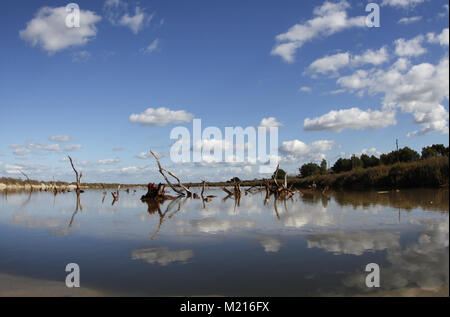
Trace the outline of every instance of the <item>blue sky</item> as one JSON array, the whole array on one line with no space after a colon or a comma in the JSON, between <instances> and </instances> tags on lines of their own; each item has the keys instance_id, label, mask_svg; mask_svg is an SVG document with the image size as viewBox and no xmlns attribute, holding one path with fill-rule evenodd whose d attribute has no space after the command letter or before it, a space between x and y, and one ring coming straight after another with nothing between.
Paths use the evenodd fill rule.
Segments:
<instances>
[{"instance_id":1,"label":"blue sky","mask_svg":"<svg viewBox=\"0 0 450 317\"><path fill-rule=\"evenodd\" d=\"M84 172L85 181L142 183L159 179L153 159L138 154L153 149L161 154L167 153L173 141L169 138L171 129L179 125L192 129L191 118L201 118L203 126L216 126L222 129L228 126L258 126L265 117L272 123L279 123L280 165L293 174L302 163L326 158L331 165L338 157L364 152L377 153L393 150L396 137L401 146L409 146L417 150L434 143L448 143L448 1L430 0L386 0L372 1L380 5L380 28L368 28L364 22L366 1L121 1L76 1L81 11L80 28L67 29L62 11L67 3L59 1L6 1L1 3L0 17L2 46L0 52L0 176L19 177L19 170L27 171L31 178L73 180L73 174L65 157L69 153ZM238 175L244 178L259 177L257 167L248 165L232 166L227 164L175 165L166 157L163 162L186 180L219 180ZM166 107L164 126L160 117L153 121L144 115L145 110ZM143 115L145 125L130 119L132 114Z\"/></svg>"}]
</instances>

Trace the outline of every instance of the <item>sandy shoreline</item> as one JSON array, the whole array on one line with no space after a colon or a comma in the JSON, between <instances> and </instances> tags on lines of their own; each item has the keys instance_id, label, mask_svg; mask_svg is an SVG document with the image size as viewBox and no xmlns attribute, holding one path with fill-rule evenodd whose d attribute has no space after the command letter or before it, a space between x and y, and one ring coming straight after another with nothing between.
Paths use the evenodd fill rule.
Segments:
<instances>
[{"instance_id":1,"label":"sandy shoreline","mask_svg":"<svg viewBox=\"0 0 450 317\"><path fill-rule=\"evenodd\" d=\"M0 273L0 297L88 297L111 296L111 294L101 291L83 287L77 288L67 288L64 281L60 282L45 280Z\"/></svg>"},{"instance_id":2,"label":"sandy shoreline","mask_svg":"<svg viewBox=\"0 0 450 317\"><path fill-rule=\"evenodd\" d=\"M67 288L64 282L51 281L33 278L0 273L0 297L91 297L118 296L107 292L84 287L76 288ZM435 290L427 290L419 288L407 288L389 291L382 291L369 294L363 294L353 296L355 297L449 297L449 286L447 285Z\"/></svg>"}]
</instances>

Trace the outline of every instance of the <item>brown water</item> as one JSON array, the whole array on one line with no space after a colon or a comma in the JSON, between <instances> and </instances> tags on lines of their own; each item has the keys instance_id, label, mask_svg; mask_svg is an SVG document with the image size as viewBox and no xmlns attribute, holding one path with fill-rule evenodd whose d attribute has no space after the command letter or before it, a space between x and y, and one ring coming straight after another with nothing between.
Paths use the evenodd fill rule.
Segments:
<instances>
[{"instance_id":1,"label":"brown water","mask_svg":"<svg viewBox=\"0 0 450 317\"><path fill-rule=\"evenodd\" d=\"M198 200L189 199L167 202L160 206L160 211L140 201L143 190L138 188L136 193L121 193L120 200L111 206L112 198L109 193L102 203L103 192L91 190L81 194L81 209L76 210L76 195L72 193L54 195L50 193L0 193L0 295L22 294L31 295L65 295L66 264L74 262L80 266L81 290L86 289L86 295L110 294L114 295L177 296L213 295L236 296L304 296L397 294L411 294L411 289L433 295L448 294L449 263L448 234L449 226L448 213L449 209L448 190L421 189L387 193L367 192L337 192L326 195L314 194L296 195L294 200L275 203L273 199L265 205L263 193L244 195L239 205L232 198L223 202L224 192L211 188L207 193L219 196L204 205ZM365 265L376 262L380 268L380 288L368 288L365 283Z\"/></svg>"}]
</instances>

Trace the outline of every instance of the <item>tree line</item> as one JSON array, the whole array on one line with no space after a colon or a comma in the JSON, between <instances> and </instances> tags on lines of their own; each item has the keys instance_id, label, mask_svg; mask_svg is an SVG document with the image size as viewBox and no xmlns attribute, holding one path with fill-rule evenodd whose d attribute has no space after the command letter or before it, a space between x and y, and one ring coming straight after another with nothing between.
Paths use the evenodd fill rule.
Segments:
<instances>
[{"instance_id":1,"label":"tree line","mask_svg":"<svg viewBox=\"0 0 450 317\"><path fill-rule=\"evenodd\" d=\"M442 144L433 144L433 145L422 148L421 154L414 150L408 147L405 147L379 156L363 154L358 157L357 155L353 155L349 158L339 158L329 170L327 167L327 162L324 158L321 162L320 165L312 162L304 164L299 168L299 177L306 177L316 175L321 175L329 173L338 173L378 166L381 165L391 165L402 162L413 162L437 156L449 156L449 147L446 147Z\"/></svg>"}]
</instances>

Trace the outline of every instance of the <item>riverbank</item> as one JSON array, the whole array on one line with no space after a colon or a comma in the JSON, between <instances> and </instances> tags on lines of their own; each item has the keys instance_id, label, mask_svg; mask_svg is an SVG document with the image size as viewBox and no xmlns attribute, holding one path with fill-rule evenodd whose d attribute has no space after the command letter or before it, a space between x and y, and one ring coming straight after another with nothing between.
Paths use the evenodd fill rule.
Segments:
<instances>
[{"instance_id":1,"label":"riverbank","mask_svg":"<svg viewBox=\"0 0 450 317\"><path fill-rule=\"evenodd\" d=\"M375 189L392 189L407 188L428 187L433 188L448 187L449 183L449 157L435 157L429 159L408 163L400 163L392 165L383 165L375 167L334 174L319 175L293 180L294 186L298 188L307 188L315 184L318 188L323 188L327 186L336 189L350 189L357 190L374 188Z\"/></svg>"},{"instance_id":2,"label":"riverbank","mask_svg":"<svg viewBox=\"0 0 450 317\"><path fill-rule=\"evenodd\" d=\"M10 178L0 178L0 191L18 191L22 190L29 191L53 191L55 188L58 192L71 191L76 190L76 184L61 182L44 182L33 180L25 181L25 180ZM114 184L88 183L84 183L80 186L82 190L95 189L112 189L116 190L118 188L119 184L114 183ZM129 184L120 184L121 188L122 189L132 188L137 187L142 187L145 185Z\"/></svg>"},{"instance_id":3,"label":"riverbank","mask_svg":"<svg viewBox=\"0 0 450 317\"><path fill-rule=\"evenodd\" d=\"M385 165L339 173L329 173L322 175L316 175L303 178L299 177L288 177L288 184L299 189L306 188L310 188L315 184L319 189L327 187L335 189L348 189L355 190L378 189L390 189L427 187L431 188L448 187L449 183L449 158L445 156L440 156L408 163L400 163L392 165ZM71 183L57 182L41 182L33 180L27 181L19 179L7 178L0 178L0 190L22 190L51 191L56 187L58 191L66 191L75 189L76 185ZM85 183L80 187L85 190L90 189L117 189L119 184ZM264 180L255 180L241 180L241 186L264 186ZM234 185L230 182L208 182L208 187L223 187ZM140 184L120 184L121 189L141 187L146 187L146 185ZM204 185L201 183L184 183L189 187L199 187Z\"/></svg>"},{"instance_id":4,"label":"riverbank","mask_svg":"<svg viewBox=\"0 0 450 317\"><path fill-rule=\"evenodd\" d=\"M392 165L384 165L363 169L363 168L341 173L329 173L322 175L316 175L303 178L299 177L288 177L288 184L295 188L302 189L311 188L315 183L318 189L327 187L335 189L368 190L366 189L384 189L386 190L404 188L422 188L426 187L431 188L448 187L449 183L449 158L445 156L441 156L407 163L400 163ZM264 185L263 180L245 180L240 183L243 186L255 186ZM233 186L232 182L208 182L208 186ZM202 186L202 183L186 183L187 186L194 187Z\"/></svg>"}]
</instances>

